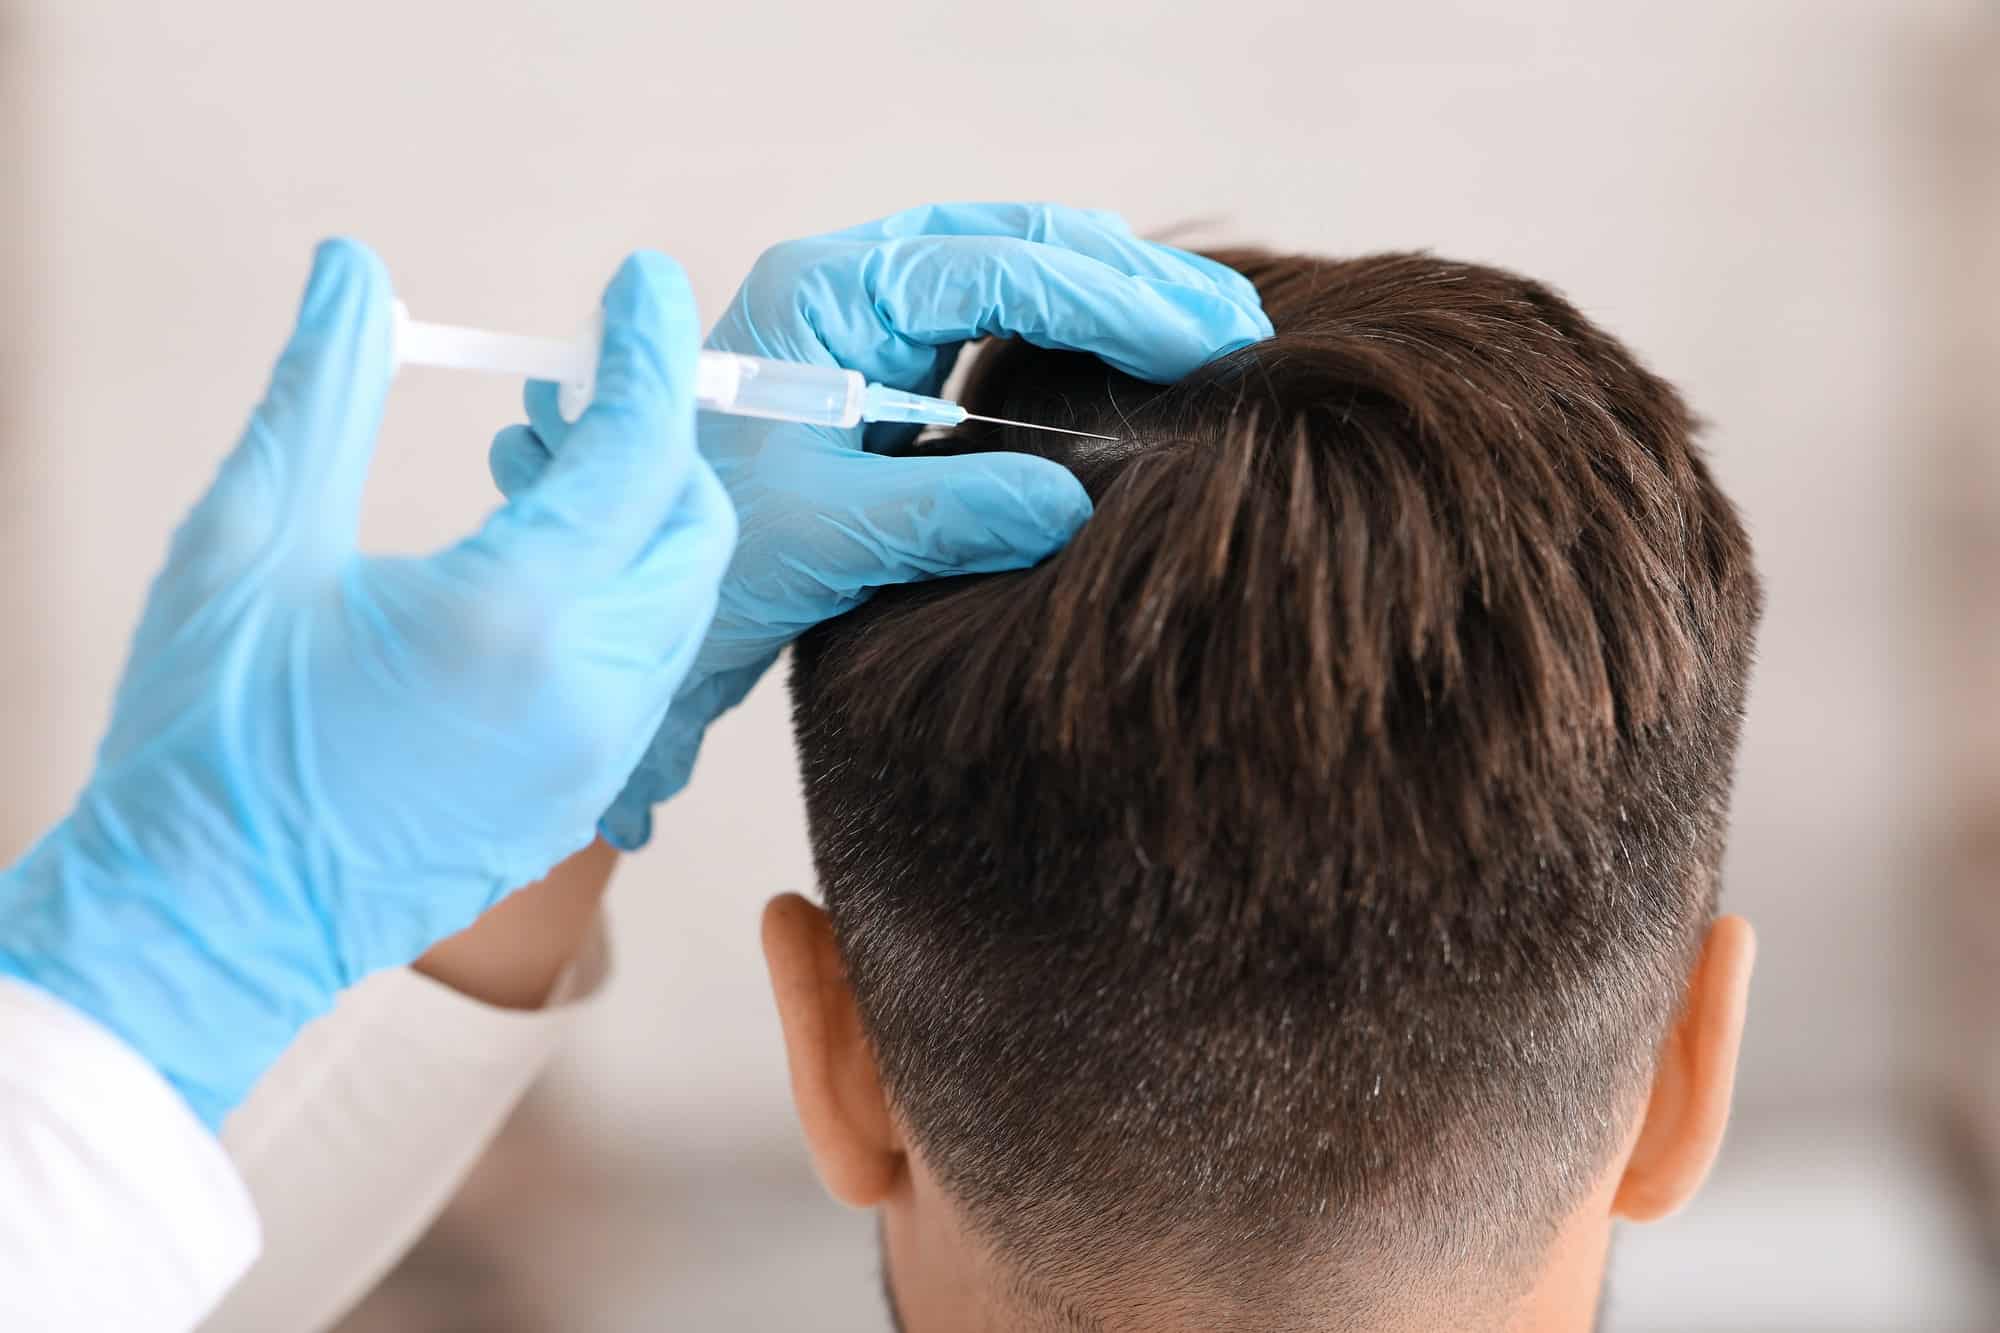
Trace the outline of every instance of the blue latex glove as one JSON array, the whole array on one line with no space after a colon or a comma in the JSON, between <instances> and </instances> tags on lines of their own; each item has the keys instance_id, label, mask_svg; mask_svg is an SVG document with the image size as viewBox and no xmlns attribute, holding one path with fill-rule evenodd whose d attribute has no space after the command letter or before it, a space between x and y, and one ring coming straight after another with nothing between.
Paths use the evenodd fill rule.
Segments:
<instances>
[{"instance_id":1,"label":"blue latex glove","mask_svg":"<svg viewBox=\"0 0 2000 1333\"><path fill-rule=\"evenodd\" d=\"M831 235L779 245L760 259L707 341L715 349L857 370L870 380L926 394L939 392L964 342L983 335L1013 335L1037 344L1092 352L1127 373L1159 382L1181 377L1213 357L1271 334L1253 285L1234 271L1201 257L1136 238L1116 215L1041 205L976 204L923 207ZM786 643L810 627L856 606L879 587L945 575L996 571L1030 566L1060 548L1090 514L1089 498L1068 470L1042 458L1000 453L944 458L890 457L864 449L864 432L710 414L701 417L700 444L736 506L742 530L712 629L647 756L601 822L608 839L629 850L650 838L652 806L685 786L706 726L745 695ZM508 495L533 485L566 433L551 385L529 386L529 425L501 433L490 454L495 480ZM893 447L913 437L914 427L867 427L866 447Z\"/></svg>"},{"instance_id":2,"label":"blue latex glove","mask_svg":"<svg viewBox=\"0 0 2000 1333\"><path fill-rule=\"evenodd\" d=\"M684 273L659 255L633 256L608 286L597 397L549 468L465 541L424 559L363 557L354 551L358 507L393 366L390 284L378 260L358 245L332 241L320 249L295 332L241 441L176 537L143 616L94 772L71 815L0 880L0 971L43 987L101 1022L154 1062L213 1126L337 990L376 970L407 962L591 839L594 823L640 759L709 623L737 526L725 493L695 449L692 390L700 327Z\"/></svg>"}]
</instances>

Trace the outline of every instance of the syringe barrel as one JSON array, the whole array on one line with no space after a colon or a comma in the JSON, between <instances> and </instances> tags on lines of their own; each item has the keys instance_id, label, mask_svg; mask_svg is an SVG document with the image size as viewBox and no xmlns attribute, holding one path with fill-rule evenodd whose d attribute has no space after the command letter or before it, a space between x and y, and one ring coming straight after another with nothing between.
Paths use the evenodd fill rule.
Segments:
<instances>
[{"instance_id":1,"label":"syringe barrel","mask_svg":"<svg viewBox=\"0 0 2000 1333\"><path fill-rule=\"evenodd\" d=\"M572 340L532 337L413 320L399 301L395 308L395 356L399 363L515 374L560 385L559 408L566 421L578 419L594 394L602 315ZM786 362L704 349L699 355L695 391L697 405L708 410L842 428L860 424L868 387L860 373L835 367Z\"/></svg>"},{"instance_id":2,"label":"syringe barrel","mask_svg":"<svg viewBox=\"0 0 2000 1333\"><path fill-rule=\"evenodd\" d=\"M858 372L832 367L780 361L709 350L700 353L695 397L699 407L740 416L760 417L843 428L860 424L867 383Z\"/></svg>"}]
</instances>

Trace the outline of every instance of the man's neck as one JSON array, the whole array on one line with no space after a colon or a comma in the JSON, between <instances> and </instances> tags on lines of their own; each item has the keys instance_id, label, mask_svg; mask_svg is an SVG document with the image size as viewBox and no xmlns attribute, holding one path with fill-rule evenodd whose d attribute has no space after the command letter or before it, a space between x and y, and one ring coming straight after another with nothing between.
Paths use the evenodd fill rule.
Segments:
<instances>
[{"instance_id":1,"label":"man's neck","mask_svg":"<svg viewBox=\"0 0 2000 1333\"><path fill-rule=\"evenodd\" d=\"M1612 1226L1608 1213L1595 1210L1572 1219L1558 1235L1534 1281L1505 1327L1506 1333L1592 1333L1596 1329L1610 1244Z\"/></svg>"},{"instance_id":2,"label":"man's neck","mask_svg":"<svg viewBox=\"0 0 2000 1333\"><path fill-rule=\"evenodd\" d=\"M1116 1317L1091 1318L1077 1311L1024 1310L1019 1281L1006 1274L929 1181L908 1182L880 1211L885 1293L900 1333L980 1333L1027 1328L1096 1329L1111 1333L1123 1326ZM1564 1225L1544 1255L1530 1284L1509 1314L1487 1307L1428 1313L1413 1307L1390 1311L1380 1333L1422 1328L1437 1333L1594 1333L1612 1231L1607 1200L1593 1199ZM1173 1311L1144 1300L1125 1304L1129 1313L1147 1307L1134 1326L1152 1331L1183 1327L1189 1331L1217 1327L1216 1309ZM1430 1299L1412 1293L1410 1299L1429 1308ZM1446 1293L1448 1306L1451 1296L1473 1297L1473 1292ZM1351 1328L1352 1324L1335 1320L1329 1327ZM918 1193L931 1195L917 1207Z\"/></svg>"}]
</instances>

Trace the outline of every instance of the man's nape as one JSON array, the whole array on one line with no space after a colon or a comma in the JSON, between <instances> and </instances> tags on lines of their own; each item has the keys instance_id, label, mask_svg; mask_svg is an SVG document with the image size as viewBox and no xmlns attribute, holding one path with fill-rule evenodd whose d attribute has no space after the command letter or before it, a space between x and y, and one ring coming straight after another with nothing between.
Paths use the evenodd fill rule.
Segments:
<instances>
[{"instance_id":1,"label":"man's nape","mask_svg":"<svg viewBox=\"0 0 2000 1333\"><path fill-rule=\"evenodd\" d=\"M1713 917L1731 771L1760 596L1745 534L1708 472L1679 396L1546 288L1500 271L1413 255L1339 261L1238 252L1222 257L1257 282L1277 334L1164 389L1124 378L1092 359L1009 344L990 349L965 396L973 411L1120 435L1116 448L1032 432L983 432L944 447L1026 449L1065 461L1092 492L1097 514L1065 550L1029 571L897 589L802 639L794 671L795 718L826 914L796 899L765 926L802 1119L833 1192L882 1212L898 1294L912 1330L961 1328L976 1305L1001 1326L1195 1328L1588 1327L1613 1212L1657 1216L1693 1191L1722 1131L1751 954L1747 927Z\"/></svg>"}]
</instances>

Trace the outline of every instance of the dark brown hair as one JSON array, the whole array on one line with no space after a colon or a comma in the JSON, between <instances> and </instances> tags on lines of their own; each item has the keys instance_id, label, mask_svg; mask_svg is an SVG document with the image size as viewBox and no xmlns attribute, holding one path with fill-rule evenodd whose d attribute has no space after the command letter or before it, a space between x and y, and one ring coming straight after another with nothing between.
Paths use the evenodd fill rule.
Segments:
<instances>
[{"instance_id":1,"label":"dark brown hair","mask_svg":"<svg viewBox=\"0 0 2000 1333\"><path fill-rule=\"evenodd\" d=\"M1096 514L1066 549L1030 571L896 589L800 640L793 679L797 732L821 885L888 1091L928 1162L1027 1286L1074 1294L1143 1269L1245 1313L1336 1282L1341 1253L1450 1274L1520 1271L1594 1178L1635 1106L1714 905L1731 770L1761 596L1743 526L1709 474L1679 395L1549 289L1504 271L1408 253L1339 261L1241 250L1216 256L1254 280L1277 333L1165 388L1132 380L1085 356L1006 343L986 350L969 391L971 410L1118 436L1116 445L1006 429L963 432L933 449L1041 452L1070 466L1095 498Z\"/></svg>"}]
</instances>

